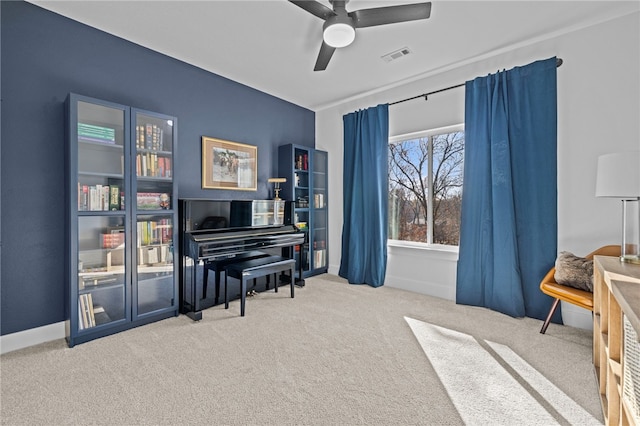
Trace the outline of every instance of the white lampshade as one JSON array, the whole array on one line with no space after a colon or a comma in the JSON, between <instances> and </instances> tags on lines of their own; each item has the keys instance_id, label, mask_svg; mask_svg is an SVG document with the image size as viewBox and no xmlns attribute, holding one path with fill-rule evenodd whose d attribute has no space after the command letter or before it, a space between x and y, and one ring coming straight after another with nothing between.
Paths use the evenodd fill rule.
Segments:
<instances>
[{"instance_id":1,"label":"white lampshade","mask_svg":"<svg viewBox=\"0 0 640 426\"><path fill-rule=\"evenodd\" d=\"M350 17L334 16L328 19L327 19L323 27L323 38L325 43L332 47L339 48L347 46L353 42L355 38L355 29Z\"/></svg>"},{"instance_id":2,"label":"white lampshade","mask_svg":"<svg viewBox=\"0 0 640 426\"><path fill-rule=\"evenodd\" d=\"M636 198L640 197L640 151L628 151L603 155L598 158L596 190L596 197L632 198Z\"/></svg>"}]
</instances>

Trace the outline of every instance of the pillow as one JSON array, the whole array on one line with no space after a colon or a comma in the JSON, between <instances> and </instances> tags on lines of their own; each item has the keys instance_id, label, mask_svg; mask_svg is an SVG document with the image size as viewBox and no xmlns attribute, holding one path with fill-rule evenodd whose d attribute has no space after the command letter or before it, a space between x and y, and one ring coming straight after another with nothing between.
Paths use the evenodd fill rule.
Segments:
<instances>
[{"instance_id":1,"label":"pillow","mask_svg":"<svg viewBox=\"0 0 640 426\"><path fill-rule=\"evenodd\" d=\"M570 252L562 251L556 260L554 277L557 283L561 284L589 292L593 292L593 261L585 258L576 256Z\"/></svg>"}]
</instances>

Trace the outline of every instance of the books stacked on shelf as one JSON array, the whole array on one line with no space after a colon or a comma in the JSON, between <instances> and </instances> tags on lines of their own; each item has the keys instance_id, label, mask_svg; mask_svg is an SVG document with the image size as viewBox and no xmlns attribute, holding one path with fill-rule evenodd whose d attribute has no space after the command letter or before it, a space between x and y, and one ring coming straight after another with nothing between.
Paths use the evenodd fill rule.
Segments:
<instances>
[{"instance_id":1,"label":"books stacked on shelf","mask_svg":"<svg viewBox=\"0 0 640 426\"><path fill-rule=\"evenodd\" d=\"M115 129L111 128L84 123L78 122L78 140L88 142L95 142L114 145L116 144Z\"/></svg>"},{"instance_id":2,"label":"books stacked on shelf","mask_svg":"<svg viewBox=\"0 0 640 426\"><path fill-rule=\"evenodd\" d=\"M171 178L172 176L172 165L170 157L160 156L157 153L148 152L144 153L138 153L136 156L136 176L154 177Z\"/></svg>"},{"instance_id":3,"label":"books stacked on shelf","mask_svg":"<svg viewBox=\"0 0 640 426\"><path fill-rule=\"evenodd\" d=\"M326 241L315 241L314 244L314 268L320 268L325 267L327 262L326 255L327 252L326 247Z\"/></svg>"},{"instance_id":4,"label":"books stacked on shelf","mask_svg":"<svg viewBox=\"0 0 640 426\"><path fill-rule=\"evenodd\" d=\"M141 221L137 222L137 247L152 245L165 244L171 244L172 240L172 226L170 218L161 218L163 219L148 221Z\"/></svg>"},{"instance_id":5,"label":"books stacked on shelf","mask_svg":"<svg viewBox=\"0 0 640 426\"><path fill-rule=\"evenodd\" d=\"M84 329L96 326L94 308L91 293L79 294L78 310L79 316L79 329Z\"/></svg>"},{"instance_id":6,"label":"books stacked on shelf","mask_svg":"<svg viewBox=\"0 0 640 426\"><path fill-rule=\"evenodd\" d=\"M102 306L98 305L94 306L91 293L79 294L78 308L79 324L79 329L82 330L106 323L112 321Z\"/></svg>"},{"instance_id":7,"label":"books stacked on shelf","mask_svg":"<svg viewBox=\"0 0 640 426\"><path fill-rule=\"evenodd\" d=\"M324 208L325 204L324 203L324 194L320 193L314 195L314 207L317 208Z\"/></svg>"},{"instance_id":8,"label":"books stacked on shelf","mask_svg":"<svg viewBox=\"0 0 640 426\"><path fill-rule=\"evenodd\" d=\"M163 138L164 133L161 127L150 123L136 125L136 148L140 150L145 149L155 151L163 151L165 150Z\"/></svg>"},{"instance_id":9,"label":"books stacked on shelf","mask_svg":"<svg viewBox=\"0 0 640 426\"><path fill-rule=\"evenodd\" d=\"M101 234L101 240L102 248L110 249L114 249L118 247L123 244L124 244L125 240L125 232L111 232L109 233L105 233Z\"/></svg>"},{"instance_id":10,"label":"books stacked on shelf","mask_svg":"<svg viewBox=\"0 0 640 426\"><path fill-rule=\"evenodd\" d=\"M297 198L295 207L298 208L308 208L309 206L309 201L308 196L302 196Z\"/></svg>"},{"instance_id":11,"label":"books stacked on shelf","mask_svg":"<svg viewBox=\"0 0 640 426\"><path fill-rule=\"evenodd\" d=\"M147 265L164 266L173 263L173 258L170 245L164 244L164 245L146 246L138 248L138 265Z\"/></svg>"},{"instance_id":12,"label":"books stacked on shelf","mask_svg":"<svg viewBox=\"0 0 640 426\"><path fill-rule=\"evenodd\" d=\"M169 194L164 193L146 192L138 192L137 195L137 206L138 210L165 210L169 208L170 204L170 198Z\"/></svg>"},{"instance_id":13,"label":"books stacked on shelf","mask_svg":"<svg viewBox=\"0 0 640 426\"><path fill-rule=\"evenodd\" d=\"M118 185L89 185L78 183L78 211L99 211L120 210L124 210L124 193Z\"/></svg>"},{"instance_id":14,"label":"books stacked on shelf","mask_svg":"<svg viewBox=\"0 0 640 426\"><path fill-rule=\"evenodd\" d=\"M295 165L294 165L296 169L301 170L308 170L308 154L301 154L297 156Z\"/></svg>"}]
</instances>

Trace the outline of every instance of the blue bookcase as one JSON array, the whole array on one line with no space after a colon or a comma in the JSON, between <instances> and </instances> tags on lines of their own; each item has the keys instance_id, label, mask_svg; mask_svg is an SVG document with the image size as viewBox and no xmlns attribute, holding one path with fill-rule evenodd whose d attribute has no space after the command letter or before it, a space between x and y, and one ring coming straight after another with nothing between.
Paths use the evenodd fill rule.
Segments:
<instances>
[{"instance_id":1,"label":"blue bookcase","mask_svg":"<svg viewBox=\"0 0 640 426\"><path fill-rule=\"evenodd\" d=\"M67 340L70 346L178 314L178 278L174 263L174 243L177 239L177 188L174 178L177 138L177 119L173 117L70 93L66 103L67 115L66 240L68 292L66 296Z\"/></svg>"},{"instance_id":2,"label":"blue bookcase","mask_svg":"<svg viewBox=\"0 0 640 426\"><path fill-rule=\"evenodd\" d=\"M301 250L295 252L296 262L302 262L303 278L327 272L328 268L328 157L327 152L293 144L279 146L278 159L278 166L279 176L287 179L281 186L280 197L294 202L294 224L307 232L307 241Z\"/></svg>"}]
</instances>

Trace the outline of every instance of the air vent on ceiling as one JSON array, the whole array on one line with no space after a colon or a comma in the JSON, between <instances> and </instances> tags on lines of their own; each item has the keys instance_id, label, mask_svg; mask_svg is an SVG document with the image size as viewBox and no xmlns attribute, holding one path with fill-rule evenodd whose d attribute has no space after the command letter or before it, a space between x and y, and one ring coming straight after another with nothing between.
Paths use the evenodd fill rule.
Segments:
<instances>
[{"instance_id":1,"label":"air vent on ceiling","mask_svg":"<svg viewBox=\"0 0 640 426\"><path fill-rule=\"evenodd\" d=\"M390 62L394 60L398 59L411 53L411 51L408 47L404 47L402 48L382 56L381 58L386 62Z\"/></svg>"}]
</instances>

